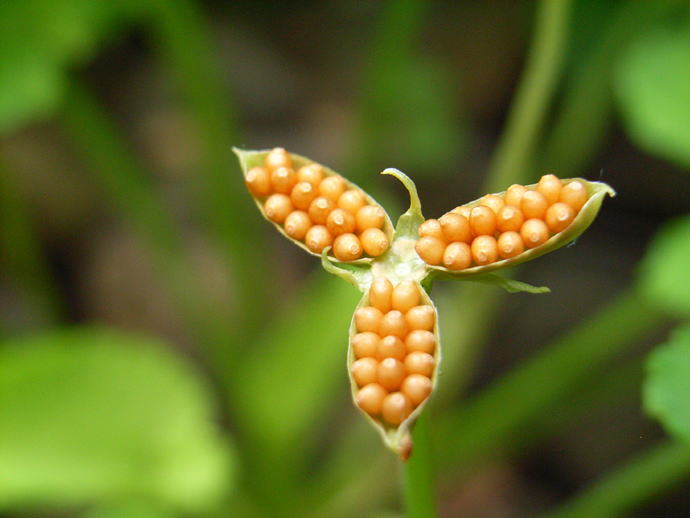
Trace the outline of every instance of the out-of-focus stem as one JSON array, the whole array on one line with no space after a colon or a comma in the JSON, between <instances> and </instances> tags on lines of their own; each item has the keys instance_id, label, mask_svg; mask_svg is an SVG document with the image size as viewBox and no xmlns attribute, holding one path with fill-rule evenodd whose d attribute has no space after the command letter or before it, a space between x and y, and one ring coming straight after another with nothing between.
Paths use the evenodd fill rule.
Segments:
<instances>
[{"instance_id":1,"label":"out-of-focus stem","mask_svg":"<svg viewBox=\"0 0 690 518\"><path fill-rule=\"evenodd\" d=\"M568 37L568 24L572 1L568 0L541 0L537 9L535 30L526 66L510 109L505 129L493 157L485 184L485 192L495 192L503 190L513 183L521 182L528 173L527 169L531 158L559 78Z\"/></svg>"},{"instance_id":2,"label":"out-of-focus stem","mask_svg":"<svg viewBox=\"0 0 690 518\"><path fill-rule=\"evenodd\" d=\"M430 418L428 412L420 416L414 428L413 435L413 449L411 457L403 464L404 478L403 482L404 492L404 502L407 518L436 518L435 492L432 443L430 437L429 422Z\"/></svg>"},{"instance_id":3,"label":"out-of-focus stem","mask_svg":"<svg viewBox=\"0 0 690 518\"><path fill-rule=\"evenodd\" d=\"M246 191L231 147L240 142L233 112L230 107L229 96L220 79L219 68L210 40L210 32L197 5L189 0L157 0L152 4L153 22L157 45L169 65L169 69L182 96L202 154L202 162L196 184L200 187L199 203L205 228L214 234L228 264L232 266L238 281L235 286L238 301L234 335L243 333L258 326L262 319L256 308L272 304L266 295L273 270L268 263L262 236L266 235L258 226L263 223L259 217L246 218L247 213L256 216L256 211Z\"/></svg>"},{"instance_id":4,"label":"out-of-focus stem","mask_svg":"<svg viewBox=\"0 0 690 518\"><path fill-rule=\"evenodd\" d=\"M19 192L4 164L0 164L0 242L1 258L19 293L29 301L41 315L40 319L47 324L56 324L61 318L63 311L61 302L55 285L44 256L41 250Z\"/></svg>"},{"instance_id":5,"label":"out-of-focus stem","mask_svg":"<svg viewBox=\"0 0 690 518\"><path fill-rule=\"evenodd\" d=\"M582 518L586 517L609 518L618 517L657 496L690 477L690 444L666 441L647 451L612 472L605 475L591 487L557 510L545 514L541 518Z\"/></svg>"},{"instance_id":6,"label":"out-of-focus stem","mask_svg":"<svg viewBox=\"0 0 690 518\"><path fill-rule=\"evenodd\" d=\"M586 380L588 375L618 353L636 339L660 325L665 318L634 291L624 293L602 310L521 365L504 376L438 424L435 428L439 438L447 438L440 461L446 466L465 464L501 448L504 443L509 444L516 425L537 417Z\"/></svg>"},{"instance_id":7,"label":"out-of-focus stem","mask_svg":"<svg viewBox=\"0 0 690 518\"><path fill-rule=\"evenodd\" d=\"M87 89L74 80L67 90L60 120L82 154L93 167L93 172L122 216L143 239L151 252L157 268L196 338L210 350L216 362L221 364L228 360L223 356L229 348L224 346L231 335L225 328L223 322L212 316L218 314L216 308L212 308L200 292L186 251L166 206L161 201L148 177L128 148L106 113Z\"/></svg>"}]
</instances>

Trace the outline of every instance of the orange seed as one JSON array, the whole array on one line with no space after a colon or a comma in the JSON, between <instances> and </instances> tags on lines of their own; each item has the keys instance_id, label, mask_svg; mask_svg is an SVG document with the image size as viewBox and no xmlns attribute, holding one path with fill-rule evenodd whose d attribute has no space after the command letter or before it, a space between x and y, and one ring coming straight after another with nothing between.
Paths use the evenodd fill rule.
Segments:
<instances>
[{"instance_id":1,"label":"orange seed","mask_svg":"<svg viewBox=\"0 0 690 518\"><path fill-rule=\"evenodd\" d=\"M418 240L415 246L415 250L421 259L428 264L433 265L438 265L442 262L445 249L445 242L436 237L428 236L424 236Z\"/></svg>"},{"instance_id":2,"label":"orange seed","mask_svg":"<svg viewBox=\"0 0 690 518\"><path fill-rule=\"evenodd\" d=\"M336 175L325 177L319 185L319 193L320 195L329 199L335 203L346 189L346 184L342 177Z\"/></svg>"},{"instance_id":3,"label":"orange seed","mask_svg":"<svg viewBox=\"0 0 690 518\"><path fill-rule=\"evenodd\" d=\"M418 233L420 237L433 237L443 241L445 238L439 220L433 219L428 219L420 225L418 229Z\"/></svg>"},{"instance_id":4,"label":"orange seed","mask_svg":"<svg viewBox=\"0 0 690 518\"><path fill-rule=\"evenodd\" d=\"M429 378L420 374L411 374L404 379L401 388L401 392L411 401L414 406L418 405L426 399L430 394L432 390L432 384Z\"/></svg>"},{"instance_id":5,"label":"orange seed","mask_svg":"<svg viewBox=\"0 0 690 518\"><path fill-rule=\"evenodd\" d=\"M443 257L443 263L445 267L451 270L461 270L471 266L472 258L470 246L464 242L455 242L448 245L445 249Z\"/></svg>"},{"instance_id":6,"label":"orange seed","mask_svg":"<svg viewBox=\"0 0 690 518\"><path fill-rule=\"evenodd\" d=\"M316 163L312 163L304 166L300 168L297 172L297 177L299 182L308 182L312 184L315 188L318 187L322 180L324 175L322 166Z\"/></svg>"},{"instance_id":7,"label":"orange seed","mask_svg":"<svg viewBox=\"0 0 690 518\"><path fill-rule=\"evenodd\" d=\"M319 196L312 201L308 209L308 213L314 224L325 225L329 214L335 207L334 202L328 198L321 196Z\"/></svg>"},{"instance_id":8,"label":"orange seed","mask_svg":"<svg viewBox=\"0 0 690 518\"><path fill-rule=\"evenodd\" d=\"M368 414L372 416L376 416L380 414L382 410L382 403L387 393L383 387L377 383L370 383L359 390L356 396L357 405Z\"/></svg>"},{"instance_id":9,"label":"orange seed","mask_svg":"<svg viewBox=\"0 0 690 518\"><path fill-rule=\"evenodd\" d=\"M472 232L469 221L463 215L451 212L442 216L439 220L441 226L443 237L446 242L470 242L472 238Z\"/></svg>"},{"instance_id":10,"label":"orange seed","mask_svg":"<svg viewBox=\"0 0 690 518\"><path fill-rule=\"evenodd\" d=\"M497 216L497 228L500 232L513 231L519 231L524 221L523 215L520 209L512 205L505 205L499 212Z\"/></svg>"},{"instance_id":11,"label":"orange seed","mask_svg":"<svg viewBox=\"0 0 690 518\"><path fill-rule=\"evenodd\" d=\"M525 219L537 218L539 219L543 218L547 208L548 208L548 203L544 195L537 191L528 190L524 193L520 207Z\"/></svg>"},{"instance_id":12,"label":"orange seed","mask_svg":"<svg viewBox=\"0 0 690 518\"><path fill-rule=\"evenodd\" d=\"M394 358L386 358L379 362L376 371L376 376L379 384L380 384L386 389L391 391L399 389L405 377L406 373L404 365L401 361Z\"/></svg>"},{"instance_id":13,"label":"orange seed","mask_svg":"<svg viewBox=\"0 0 690 518\"><path fill-rule=\"evenodd\" d=\"M377 257L385 252L389 246L389 241L383 230L376 228L369 228L363 232L360 236L361 243L368 256Z\"/></svg>"},{"instance_id":14,"label":"orange seed","mask_svg":"<svg viewBox=\"0 0 690 518\"><path fill-rule=\"evenodd\" d=\"M290 156L285 149L280 147L276 147L269 152L265 158L265 163L266 167L270 170L276 169L280 167L292 168L292 160Z\"/></svg>"},{"instance_id":15,"label":"orange seed","mask_svg":"<svg viewBox=\"0 0 690 518\"><path fill-rule=\"evenodd\" d=\"M352 339L352 348L356 358L372 357L376 357L378 347L381 340L378 334L371 332L362 332L356 334Z\"/></svg>"},{"instance_id":16,"label":"orange seed","mask_svg":"<svg viewBox=\"0 0 690 518\"><path fill-rule=\"evenodd\" d=\"M356 227L358 232L362 232L370 228L382 228L385 221L385 212L381 207L374 205L365 205L358 210L356 214Z\"/></svg>"},{"instance_id":17,"label":"orange seed","mask_svg":"<svg viewBox=\"0 0 690 518\"><path fill-rule=\"evenodd\" d=\"M418 351L433 354L435 346L435 337L432 332L424 330L414 330L409 333L405 339L405 342L408 352Z\"/></svg>"},{"instance_id":18,"label":"orange seed","mask_svg":"<svg viewBox=\"0 0 690 518\"><path fill-rule=\"evenodd\" d=\"M254 197L261 197L269 195L272 190L269 171L262 167L252 167L247 173L245 179L245 184Z\"/></svg>"},{"instance_id":19,"label":"orange seed","mask_svg":"<svg viewBox=\"0 0 690 518\"><path fill-rule=\"evenodd\" d=\"M562 202L557 202L548 208L546 214L546 222L550 230L555 233L561 232L570 225L575 216L575 210L569 205Z\"/></svg>"},{"instance_id":20,"label":"orange seed","mask_svg":"<svg viewBox=\"0 0 690 518\"><path fill-rule=\"evenodd\" d=\"M540 219L528 219L523 225L520 232L525 247L530 248L536 247L544 243L549 237L549 231L545 222Z\"/></svg>"},{"instance_id":21,"label":"orange seed","mask_svg":"<svg viewBox=\"0 0 690 518\"><path fill-rule=\"evenodd\" d=\"M315 225L308 230L305 236L305 244L312 252L320 254L324 248L332 245L333 239L330 233L324 225Z\"/></svg>"},{"instance_id":22,"label":"orange seed","mask_svg":"<svg viewBox=\"0 0 690 518\"><path fill-rule=\"evenodd\" d=\"M435 320L435 312L432 306L428 305L418 305L408 310L405 317L409 330L413 330L417 329L433 331Z\"/></svg>"},{"instance_id":23,"label":"orange seed","mask_svg":"<svg viewBox=\"0 0 690 518\"><path fill-rule=\"evenodd\" d=\"M337 203L339 207L348 211L354 215L366 204L366 199L362 191L355 189L351 189L342 193L338 199Z\"/></svg>"},{"instance_id":24,"label":"orange seed","mask_svg":"<svg viewBox=\"0 0 690 518\"><path fill-rule=\"evenodd\" d=\"M352 233L355 228L355 219L353 215L344 209L336 208L327 216L326 225L332 235L336 236L347 233Z\"/></svg>"},{"instance_id":25,"label":"orange seed","mask_svg":"<svg viewBox=\"0 0 690 518\"><path fill-rule=\"evenodd\" d=\"M579 211L588 199L587 187L579 180L574 180L563 186L560 195L560 201L571 206L576 213Z\"/></svg>"},{"instance_id":26,"label":"orange seed","mask_svg":"<svg viewBox=\"0 0 690 518\"><path fill-rule=\"evenodd\" d=\"M292 211L287 217L284 224L285 232L294 239L301 241L304 239L308 231L312 225L311 220L306 212L302 211Z\"/></svg>"},{"instance_id":27,"label":"orange seed","mask_svg":"<svg viewBox=\"0 0 690 518\"><path fill-rule=\"evenodd\" d=\"M360 387L377 381L377 374L378 362L373 358L366 358L358 359L352 363L350 370L355 381Z\"/></svg>"},{"instance_id":28,"label":"orange seed","mask_svg":"<svg viewBox=\"0 0 690 518\"><path fill-rule=\"evenodd\" d=\"M412 412L412 405L408 398L400 392L394 392L387 395L382 402L382 413L384 420L392 425L396 426L402 423Z\"/></svg>"},{"instance_id":29,"label":"orange seed","mask_svg":"<svg viewBox=\"0 0 690 518\"><path fill-rule=\"evenodd\" d=\"M505 202L503 198L493 194L488 194L483 196L480 201L480 205L488 207L496 214L498 213L500 209L504 206Z\"/></svg>"},{"instance_id":30,"label":"orange seed","mask_svg":"<svg viewBox=\"0 0 690 518\"><path fill-rule=\"evenodd\" d=\"M493 236L483 235L474 239L471 246L472 255L474 262L478 265L484 265L492 263L496 261L498 257L498 252L496 239Z\"/></svg>"},{"instance_id":31,"label":"orange seed","mask_svg":"<svg viewBox=\"0 0 690 518\"><path fill-rule=\"evenodd\" d=\"M536 190L542 194L550 205L558 201L562 187L562 183L559 178L552 174L548 174L543 176L542 176L537 185Z\"/></svg>"},{"instance_id":32,"label":"orange seed","mask_svg":"<svg viewBox=\"0 0 690 518\"><path fill-rule=\"evenodd\" d=\"M416 283L412 281L403 281L396 285L392 293L392 308L403 313L405 313L413 307L419 305L420 301L420 294L419 289Z\"/></svg>"},{"instance_id":33,"label":"orange seed","mask_svg":"<svg viewBox=\"0 0 690 518\"><path fill-rule=\"evenodd\" d=\"M384 314L380 322L379 333L382 336L393 335L403 339L407 334L407 324L404 315L399 311L394 309Z\"/></svg>"},{"instance_id":34,"label":"orange seed","mask_svg":"<svg viewBox=\"0 0 690 518\"><path fill-rule=\"evenodd\" d=\"M374 307L385 313L391 310L391 297L393 290L393 286L390 280L384 277L377 277L371 284L369 292L369 303Z\"/></svg>"},{"instance_id":35,"label":"orange seed","mask_svg":"<svg viewBox=\"0 0 690 518\"><path fill-rule=\"evenodd\" d=\"M351 233L345 233L336 237L333 243L333 252L336 258L341 261L352 261L360 258L363 252L362 246L357 236Z\"/></svg>"},{"instance_id":36,"label":"orange seed","mask_svg":"<svg viewBox=\"0 0 690 518\"><path fill-rule=\"evenodd\" d=\"M264 205L264 210L267 217L271 220L277 223L283 223L293 209L292 203L289 197L284 194L272 194L266 201Z\"/></svg>"},{"instance_id":37,"label":"orange seed","mask_svg":"<svg viewBox=\"0 0 690 518\"><path fill-rule=\"evenodd\" d=\"M295 172L293 169L285 167L279 167L271 172L271 184L274 191L279 193L290 194L297 181L297 177Z\"/></svg>"},{"instance_id":38,"label":"orange seed","mask_svg":"<svg viewBox=\"0 0 690 518\"><path fill-rule=\"evenodd\" d=\"M420 351L413 351L406 356L404 363L408 374L420 374L430 378L434 370L435 362L434 357L428 353Z\"/></svg>"},{"instance_id":39,"label":"orange seed","mask_svg":"<svg viewBox=\"0 0 690 518\"><path fill-rule=\"evenodd\" d=\"M527 191L527 188L521 185L517 184L512 184L507 190L504 198L506 205L511 205L516 207L520 207L524 193Z\"/></svg>"},{"instance_id":40,"label":"orange seed","mask_svg":"<svg viewBox=\"0 0 690 518\"><path fill-rule=\"evenodd\" d=\"M524 250L524 243L519 233L513 231L502 232L497 241L498 253L502 259L507 259L521 254Z\"/></svg>"},{"instance_id":41,"label":"orange seed","mask_svg":"<svg viewBox=\"0 0 690 518\"><path fill-rule=\"evenodd\" d=\"M383 313L375 307L369 306L364 306L357 309L354 315L356 327L359 332L368 332L379 333L379 329Z\"/></svg>"},{"instance_id":42,"label":"orange seed","mask_svg":"<svg viewBox=\"0 0 690 518\"><path fill-rule=\"evenodd\" d=\"M381 361L387 358L394 358L401 361L406 357L406 347L403 341L399 337L392 335L388 335L381 339L379 342L376 353L376 358Z\"/></svg>"},{"instance_id":43,"label":"orange seed","mask_svg":"<svg viewBox=\"0 0 690 518\"><path fill-rule=\"evenodd\" d=\"M470 225L474 234L478 236L484 235L488 236L493 235L496 230L496 214L489 208L481 205L472 208L470 215Z\"/></svg>"},{"instance_id":44,"label":"orange seed","mask_svg":"<svg viewBox=\"0 0 690 518\"><path fill-rule=\"evenodd\" d=\"M307 211L312 201L316 198L317 194L316 188L310 182L298 182L292 189L290 197L294 206L298 209Z\"/></svg>"}]
</instances>

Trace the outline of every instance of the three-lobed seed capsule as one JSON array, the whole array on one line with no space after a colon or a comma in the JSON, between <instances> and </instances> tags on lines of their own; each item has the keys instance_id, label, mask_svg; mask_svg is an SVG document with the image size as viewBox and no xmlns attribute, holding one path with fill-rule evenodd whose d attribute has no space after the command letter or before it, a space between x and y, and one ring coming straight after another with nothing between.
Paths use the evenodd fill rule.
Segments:
<instances>
[{"instance_id":1,"label":"three-lobed seed capsule","mask_svg":"<svg viewBox=\"0 0 690 518\"><path fill-rule=\"evenodd\" d=\"M589 197L586 185L577 179L565 183L552 174L543 176L534 188L515 184L510 186L503 195L488 194L471 206L459 206L437 219L429 219L422 223L418 229L419 237L415 248L420 258L428 264L435 266L443 266L451 270L462 270L474 266L481 266L518 256L528 249L539 247L553 235L564 231L572 222Z\"/></svg>"},{"instance_id":2,"label":"three-lobed seed capsule","mask_svg":"<svg viewBox=\"0 0 690 518\"><path fill-rule=\"evenodd\" d=\"M384 230L386 219L385 213L380 206L371 204L362 190L350 187L341 176L327 172L320 164L312 163L296 168L291 155L284 148L274 148L266 155L263 166L252 167L245 175L245 184L253 196L262 204L264 213L268 219L281 226L288 236L303 243L313 253L320 254L325 247L332 246L333 255L339 260L345 262L356 260L363 256L378 257L388 250L390 241Z\"/></svg>"},{"instance_id":3,"label":"three-lobed seed capsule","mask_svg":"<svg viewBox=\"0 0 690 518\"><path fill-rule=\"evenodd\" d=\"M360 408L374 418L394 427L399 425L421 404L427 399L432 390L432 378L436 368L435 351L437 346L434 332L436 315L433 307L423 302L418 285L411 281L403 281L394 286L386 277L378 277L372 283L369 290L369 305L360 307L355 313L354 318L357 333L351 338L351 348L355 358L350 367L352 377L357 385L356 402Z\"/></svg>"}]
</instances>

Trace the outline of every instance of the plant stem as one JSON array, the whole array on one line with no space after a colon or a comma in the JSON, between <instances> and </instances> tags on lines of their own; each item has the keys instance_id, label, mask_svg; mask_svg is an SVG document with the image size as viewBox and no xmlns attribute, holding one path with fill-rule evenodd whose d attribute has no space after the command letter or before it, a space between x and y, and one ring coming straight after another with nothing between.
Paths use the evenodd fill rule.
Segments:
<instances>
[{"instance_id":1,"label":"plant stem","mask_svg":"<svg viewBox=\"0 0 690 518\"><path fill-rule=\"evenodd\" d=\"M197 5L189 0L158 0L153 3L154 27L159 49L169 64L169 68L186 103L192 128L196 131L198 143L202 153L202 162L197 179L201 188L199 206L203 212L204 226L214 234L227 263L233 266L238 281L235 286L239 303L234 321L234 335L256 328L263 319L255 309L270 304L271 298L266 296L273 270L268 267L263 239L265 233L259 230L260 218L245 216L255 211L238 172L237 160L231 151L231 146L240 142L233 112L229 106L227 89L222 85L209 36L209 30ZM241 280L252 277L251 283Z\"/></svg>"},{"instance_id":2,"label":"plant stem","mask_svg":"<svg viewBox=\"0 0 690 518\"><path fill-rule=\"evenodd\" d=\"M0 227L2 231L0 235L0 259L5 265L7 271L11 272L10 279L15 282L20 295L27 299L40 316L40 320L48 324L58 324L63 314L62 304L47 263L34 233L30 219L25 209L22 197L4 164L0 164Z\"/></svg>"},{"instance_id":3,"label":"plant stem","mask_svg":"<svg viewBox=\"0 0 690 518\"><path fill-rule=\"evenodd\" d=\"M556 171L560 177L570 177L580 173L586 167L600 147L602 140L612 121L613 101L611 82L616 62L628 42L637 35L642 27L652 25L657 18L666 13L677 2L644 2L628 1L620 5L611 22L596 45L588 54L574 73L565 93L556 118L550 132L543 145L543 155L538 161L538 170L543 171Z\"/></svg>"},{"instance_id":4,"label":"plant stem","mask_svg":"<svg viewBox=\"0 0 690 518\"><path fill-rule=\"evenodd\" d=\"M222 352L228 349L225 343L231 335L225 332L224 323L212 316L218 314L199 292L183 243L167 208L157 195L155 187L128 148L106 113L87 89L73 80L65 96L61 121L65 129L93 167L93 171L122 216L143 239L148 246L156 266L187 321L194 336L215 354L214 361L223 362Z\"/></svg>"},{"instance_id":5,"label":"plant stem","mask_svg":"<svg viewBox=\"0 0 690 518\"><path fill-rule=\"evenodd\" d=\"M690 444L666 441L643 453L617 470L607 474L592 486L574 499L557 510L546 513L542 518L581 518L586 517L613 518L631 510L690 477Z\"/></svg>"},{"instance_id":6,"label":"plant stem","mask_svg":"<svg viewBox=\"0 0 690 518\"><path fill-rule=\"evenodd\" d=\"M556 87L566 47L571 0L541 0L537 9L535 30L526 67L511 106L505 129L493 157L485 185L485 192L494 192L503 190L513 183L519 182L529 174L528 169L541 128Z\"/></svg>"},{"instance_id":7,"label":"plant stem","mask_svg":"<svg viewBox=\"0 0 690 518\"><path fill-rule=\"evenodd\" d=\"M433 457L429 426L430 417L428 412L419 417L415 425L413 433L413 452L408 461L403 464L404 476L403 484L404 488L404 502L407 518L436 518L434 473L432 462Z\"/></svg>"},{"instance_id":8,"label":"plant stem","mask_svg":"<svg viewBox=\"0 0 690 518\"><path fill-rule=\"evenodd\" d=\"M500 449L509 443L516 427L539 415L575 389L588 378L591 372L612 358L627 345L660 325L664 320L662 315L633 291L625 292L605 308L545 349L503 377L438 424L436 431L439 438L447 438L440 461L447 466L458 464L464 465Z\"/></svg>"}]
</instances>

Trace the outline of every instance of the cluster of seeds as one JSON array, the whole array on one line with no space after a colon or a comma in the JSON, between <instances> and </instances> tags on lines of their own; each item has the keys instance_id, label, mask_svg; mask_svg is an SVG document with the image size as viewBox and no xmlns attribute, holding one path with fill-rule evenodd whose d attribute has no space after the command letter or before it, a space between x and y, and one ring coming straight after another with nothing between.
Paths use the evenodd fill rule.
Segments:
<instances>
[{"instance_id":1,"label":"cluster of seeds","mask_svg":"<svg viewBox=\"0 0 690 518\"><path fill-rule=\"evenodd\" d=\"M374 279L369 292L369 306L359 307L354 316L357 332L351 340L351 347L356 359L351 366L351 373L359 389L356 395L356 400L359 407L373 417L393 426L399 425L428 397L432 390L431 380L436 364L434 353L436 348L435 328L435 310L431 305L423 304L417 284L411 281L403 281L394 287L388 279L381 277Z\"/></svg>"},{"instance_id":2,"label":"cluster of seeds","mask_svg":"<svg viewBox=\"0 0 690 518\"><path fill-rule=\"evenodd\" d=\"M417 254L428 264L444 266L451 270L462 270L471 266L480 266L517 256L526 250L540 246L553 235L561 232L568 227L588 199L588 190L583 182L576 180L565 183L551 174L542 177L533 189L517 184L512 185L503 195L486 195L474 206L459 206L437 219L427 219L419 228L419 239L416 245Z\"/></svg>"},{"instance_id":3,"label":"cluster of seeds","mask_svg":"<svg viewBox=\"0 0 690 518\"><path fill-rule=\"evenodd\" d=\"M264 166L253 167L246 173L245 182L250 191L263 205L265 215L278 225L282 225L286 234L292 238L303 243L314 253L320 254L325 247L332 246L335 257L341 261L353 261L365 255L376 257L384 253L389 248L389 240L383 230L386 216L381 206L369 204L367 198L362 190L350 187L341 176L328 173L317 162L305 165L295 170L291 155L282 148L275 148L266 155Z\"/></svg>"}]
</instances>

